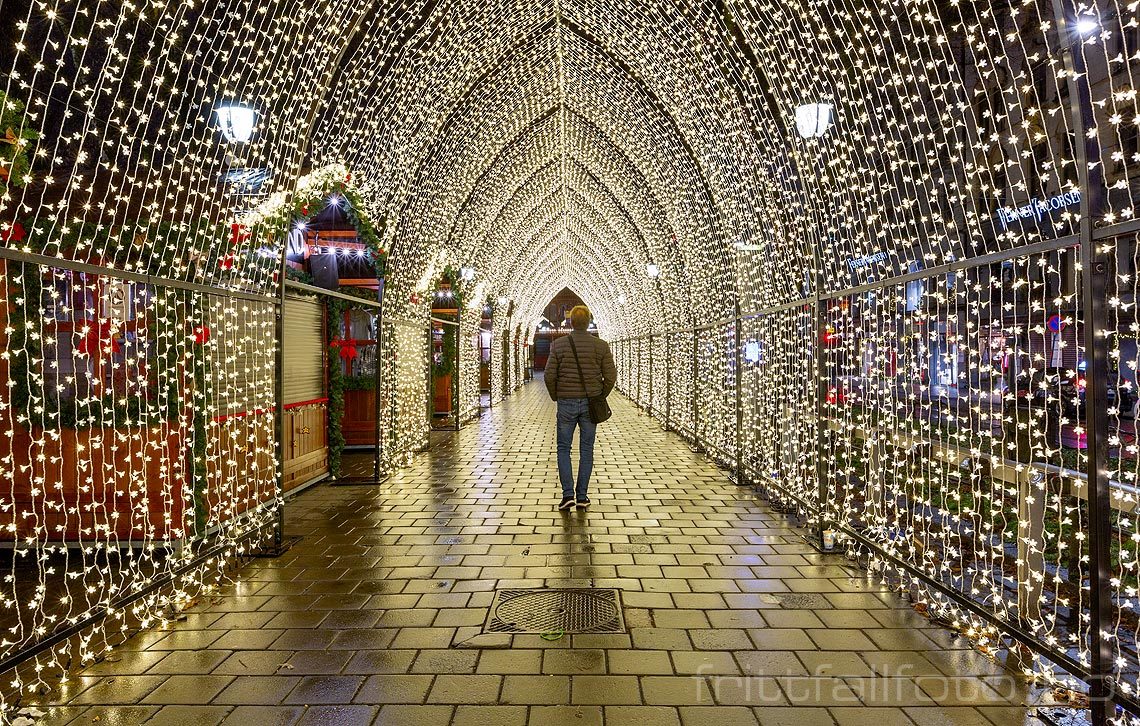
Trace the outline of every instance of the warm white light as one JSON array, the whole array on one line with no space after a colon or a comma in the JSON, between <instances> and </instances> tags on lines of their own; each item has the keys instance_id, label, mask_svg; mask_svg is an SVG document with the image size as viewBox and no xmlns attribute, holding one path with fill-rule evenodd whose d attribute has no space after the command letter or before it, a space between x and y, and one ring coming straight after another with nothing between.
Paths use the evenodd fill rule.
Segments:
<instances>
[{"instance_id":1,"label":"warm white light","mask_svg":"<svg viewBox=\"0 0 1140 726\"><path fill-rule=\"evenodd\" d=\"M244 143L249 141L252 137L256 121L256 112L253 108L240 104L226 104L215 109L221 131L228 142L233 143Z\"/></svg>"},{"instance_id":2,"label":"warm white light","mask_svg":"<svg viewBox=\"0 0 1140 726\"><path fill-rule=\"evenodd\" d=\"M475 268L468 266L464 266L460 268L460 279L466 281L470 281L474 279L475 273Z\"/></svg>"},{"instance_id":3,"label":"warm white light","mask_svg":"<svg viewBox=\"0 0 1140 726\"><path fill-rule=\"evenodd\" d=\"M499 296L497 300L498 304L501 306L505 306L509 301L509 299L505 296Z\"/></svg>"},{"instance_id":4,"label":"warm white light","mask_svg":"<svg viewBox=\"0 0 1140 726\"><path fill-rule=\"evenodd\" d=\"M660 274L660 270L658 265L650 263L646 265L646 273L649 278L657 278Z\"/></svg>"},{"instance_id":5,"label":"warm white light","mask_svg":"<svg viewBox=\"0 0 1140 726\"><path fill-rule=\"evenodd\" d=\"M798 132L802 138L816 138L821 137L826 133L832 122L832 106L828 103L812 103L802 105L796 108L795 113L796 124Z\"/></svg>"},{"instance_id":6,"label":"warm white light","mask_svg":"<svg viewBox=\"0 0 1140 726\"><path fill-rule=\"evenodd\" d=\"M625 305L627 302L627 298L625 294L620 294L617 299L618 304L621 305Z\"/></svg>"},{"instance_id":7,"label":"warm white light","mask_svg":"<svg viewBox=\"0 0 1140 726\"><path fill-rule=\"evenodd\" d=\"M1087 18L1079 19L1076 23L1076 29L1080 35L1086 35L1095 32L1099 27L1099 25L1095 19Z\"/></svg>"}]
</instances>

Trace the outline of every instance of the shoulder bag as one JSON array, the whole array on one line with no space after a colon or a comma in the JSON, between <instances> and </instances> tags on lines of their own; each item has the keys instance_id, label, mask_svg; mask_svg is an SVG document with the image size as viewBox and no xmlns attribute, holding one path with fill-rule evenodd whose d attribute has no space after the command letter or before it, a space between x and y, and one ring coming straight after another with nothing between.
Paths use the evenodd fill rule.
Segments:
<instances>
[{"instance_id":1,"label":"shoulder bag","mask_svg":"<svg viewBox=\"0 0 1140 726\"><path fill-rule=\"evenodd\" d=\"M588 397L589 416L591 421L596 424L602 423L607 420L612 416L612 412L604 395L598 396ZM583 390L588 393L588 389L585 383L583 374L575 344L572 338L568 336L570 346L574 355L579 377Z\"/></svg>"}]
</instances>

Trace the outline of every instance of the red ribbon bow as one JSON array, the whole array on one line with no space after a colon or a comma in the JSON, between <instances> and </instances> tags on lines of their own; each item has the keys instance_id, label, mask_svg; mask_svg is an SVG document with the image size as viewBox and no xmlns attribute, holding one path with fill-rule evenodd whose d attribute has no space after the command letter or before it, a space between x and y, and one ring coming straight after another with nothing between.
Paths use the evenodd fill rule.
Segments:
<instances>
[{"instance_id":1,"label":"red ribbon bow","mask_svg":"<svg viewBox=\"0 0 1140 726\"><path fill-rule=\"evenodd\" d=\"M345 339L335 338L330 341L331 346L338 349L338 356L346 361L354 359L359 355L356 345L356 340L351 338Z\"/></svg>"}]
</instances>

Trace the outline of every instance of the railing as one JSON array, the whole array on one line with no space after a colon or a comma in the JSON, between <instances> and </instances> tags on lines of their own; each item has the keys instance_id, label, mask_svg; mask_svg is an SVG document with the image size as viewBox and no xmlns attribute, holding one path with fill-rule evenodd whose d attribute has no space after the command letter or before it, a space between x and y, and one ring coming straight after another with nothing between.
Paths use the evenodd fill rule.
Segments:
<instances>
[{"instance_id":1,"label":"railing","mask_svg":"<svg viewBox=\"0 0 1140 726\"><path fill-rule=\"evenodd\" d=\"M1137 714L1137 622L1140 530L1135 521L1138 477L1135 278L1107 269L1109 307L1089 305L1077 235L737 315L710 325L613 341L621 392L747 483L805 518L822 547L823 531L837 532L842 548L865 557L868 568L889 572L896 587L918 599L929 616L942 618L988 651L1005 649L1011 664L1030 668L1061 686L1091 691L1107 714L1116 706ZM1137 248L1136 232L1122 226L1095 231L1101 249L1115 248L1124 262ZM1087 343L1093 331L1112 365L1096 376Z\"/></svg>"}]
</instances>

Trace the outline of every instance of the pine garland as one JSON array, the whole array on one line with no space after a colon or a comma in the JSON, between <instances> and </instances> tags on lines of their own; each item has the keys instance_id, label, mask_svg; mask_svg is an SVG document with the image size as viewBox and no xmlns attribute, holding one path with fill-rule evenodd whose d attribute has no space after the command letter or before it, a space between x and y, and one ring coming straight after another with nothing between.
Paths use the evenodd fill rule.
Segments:
<instances>
[{"instance_id":1,"label":"pine garland","mask_svg":"<svg viewBox=\"0 0 1140 726\"><path fill-rule=\"evenodd\" d=\"M24 104L0 91L0 193L10 187L24 187L30 178L30 162L27 151L28 143L39 138L40 134L31 129L26 121Z\"/></svg>"}]
</instances>

